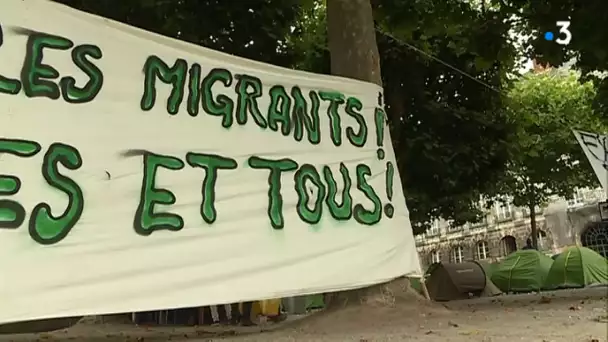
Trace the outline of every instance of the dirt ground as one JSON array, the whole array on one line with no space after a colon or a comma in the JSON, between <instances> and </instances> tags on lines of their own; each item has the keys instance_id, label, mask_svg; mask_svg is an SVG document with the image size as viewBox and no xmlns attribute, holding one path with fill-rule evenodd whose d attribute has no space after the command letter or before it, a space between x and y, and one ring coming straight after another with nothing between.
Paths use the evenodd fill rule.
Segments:
<instances>
[{"instance_id":1,"label":"dirt ground","mask_svg":"<svg viewBox=\"0 0 608 342\"><path fill-rule=\"evenodd\" d=\"M0 341L98 341L102 342L117 341L236 341L354 341L358 342L385 341L417 341L438 342L483 341L578 342L608 342L608 287L594 289L548 292L538 294L514 295L449 302L445 304L413 303L409 305L400 304L393 307L371 307L364 310L355 306L335 312L315 314L310 317L293 317L279 325L263 325L251 328L213 328L205 327L161 328L145 328L129 325L81 323L67 330L43 334L0 335Z\"/></svg>"}]
</instances>

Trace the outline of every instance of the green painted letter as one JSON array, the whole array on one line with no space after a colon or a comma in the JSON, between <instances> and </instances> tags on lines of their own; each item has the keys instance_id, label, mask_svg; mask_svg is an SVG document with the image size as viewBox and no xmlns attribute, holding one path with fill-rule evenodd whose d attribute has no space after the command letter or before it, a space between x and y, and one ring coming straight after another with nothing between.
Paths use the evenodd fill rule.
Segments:
<instances>
[{"instance_id":1,"label":"green painted letter","mask_svg":"<svg viewBox=\"0 0 608 342\"><path fill-rule=\"evenodd\" d=\"M50 186L65 193L68 198L68 204L63 214L56 217L51 213L51 209L49 203L40 203L33 208L29 223L29 234L32 239L41 244L48 245L56 243L65 238L81 217L84 209L84 197L83 192L79 185L72 179L63 175L59 171L59 164L69 170L78 170L82 165L82 159L78 150L71 146L59 143L53 143L49 148L44 157L42 168L43 177Z\"/></svg>"},{"instance_id":2,"label":"green painted letter","mask_svg":"<svg viewBox=\"0 0 608 342\"><path fill-rule=\"evenodd\" d=\"M358 222L365 225L372 225L377 223L381 220L382 210L382 204L380 199L372 187L367 182L366 176L367 177L371 175L371 169L366 164L359 164L356 169L357 177L357 188L364 193L367 198L374 204L374 208L370 210L365 209L362 204L355 204L353 211L353 217Z\"/></svg>"},{"instance_id":3,"label":"green painted letter","mask_svg":"<svg viewBox=\"0 0 608 342\"><path fill-rule=\"evenodd\" d=\"M340 163L340 170L344 183L341 196L342 204L340 205L337 200L338 186L330 168L328 166L324 166L323 170L324 178L328 185L328 193L326 201L330 213L334 219L344 221L349 220L352 216L352 203L353 201L350 192L352 182L350 178L348 169L344 163Z\"/></svg>"},{"instance_id":4,"label":"green painted letter","mask_svg":"<svg viewBox=\"0 0 608 342\"><path fill-rule=\"evenodd\" d=\"M342 141L341 130L341 119L338 111L340 106L345 103L345 97L343 94L336 92L330 92L322 91L318 93L323 101L329 101L329 105L327 111L328 116L330 120L330 126L331 130L330 133L331 139L335 146L341 146Z\"/></svg>"},{"instance_id":5,"label":"green painted letter","mask_svg":"<svg viewBox=\"0 0 608 342\"><path fill-rule=\"evenodd\" d=\"M89 80L82 88L76 87L76 80L72 77L63 77L60 82L63 99L69 103L86 103L94 100L101 90L104 78L101 70L87 59L88 56L98 60L102 58L102 52L100 48L94 45L79 45L72 50L71 56L74 64L88 76Z\"/></svg>"},{"instance_id":6,"label":"green painted letter","mask_svg":"<svg viewBox=\"0 0 608 342\"><path fill-rule=\"evenodd\" d=\"M272 87L269 92L270 98L270 103L268 109L267 122L268 120L268 127L273 131L277 132L279 123L281 126L281 131L284 136L289 135L291 127L290 120L291 99L283 86L278 85Z\"/></svg>"},{"instance_id":7,"label":"green painted letter","mask_svg":"<svg viewBox=\"0 0 608 342\"><path fill-rule=\"evenodd\" d=\"M357 147L363 147L367 140L367 134L368 129L364 117L360 113L363 107L361 101L353 97L348 97L345 108L345 112L356 120L359 126L357 134L351 126L346 129L346 136L350 143Z\"/></svg>"},{"instance_id":8,"label":"green painted letter","mask_svg":"<svg viewBox=\"0 0 608 342\"><path fill-rule=\"evenodd\" d=\"M257 101L262 95L262 83L260 79L249 75L237 75L238 81L236 87L238 97L237 104L237 121L241 126L247 123L247 111L249 110L254 120L259 127L263 128L267 128L267 123L260 111ZM250 88L252 88L252 92L248 92Z\"/></svg>"},{"instance_id":9,"label":"green painted letter","mask_svg":"<svg viewBox=\"0 0 608 342\"><path fill-rule=\"evenodd\" d=\"M0 93L10 94L11 95L15 95L19 93L21 89L21 84L20 80L8 78L0 74ZM3 44L3 37L4 39L1 23L0 24L0 48Z\"/></svg>"},{"instance_id":10,"label":"green painted letter","mask_svg":"<svg viewBox=\"0 0 608 342\"><path fill-rule=\"evenodd\" d=\"M155 105L157 93L156 88L156 78L162 81L161 82L172 85L171 93L167 101L167 112L172 115L177 114L184 96L184 90L188 66L186 61L182 59L177 59L171 68L161 59L155 55L151 55L147 59L144 66L144 92L140 104L140 108L144 111L151 110Z\"/></svg>"},{"instance_id":11,"label":"green painted letter","mask_svg":"<svg viewBox=\"0 0 608 342\"><path fill-rule=\"evenodd\" d=\"M236 161L233 159L217 155L205 154L200 154L189 152L186 156L186 160L190 166L202 168L205 172L202 188L202 203L200 207L201 216L206 223L211 224L215 222L217 218L217 212L215 206L215 187L218 176L218 169L231 170L236 169L238 165Z\"/></svg>"},{"instance_id":12,"label":"green painted letter","mask_svg":"<svg viewBox=\"0 0 608 342\"><path fill-rule=\"evenodd\" d=\"M308 115L308 105L299 87L295 86L291 89L291 94L294 99L293 113L292 118L294 126L294 137L296 141L301 141L303 137L303 131L306 130L308 140L310 143L315 145L320 143L321 136L320 131L320 125L319 112L320 102L319 95L314 91L312 90L308 93L312 102L310 113L310 118Z\"/></svg>"},{"instance_id":13,"label":"green painted letter","mask_svg":"<svg viewBox=\"0 0 608 342\"><path fill-rule=\"evenodd\" d=\"M255 156L253 156L248 159L249 166L255 169L262 169L269 170L268 182L269 186L268 195L269 198L268 213L273 229L284 229L284 219L282 211L283 200L281 193L281 172L292 171L297 169L298 165L294 160L288 159L273 160L265 159Z\"/></svg>"},{"instance_id":14,"label":"green painted letter","mask_svg":"<svg viewBox=\"0 0 608 342\"><path fill-rule=\"evenodd\" d=\"M326 189L321 179L320 175L314 166L310 164L303 164L296 172L294 176L294 187L298 196L298 202L296 208L297 213L304 222L311 224L316 224L321 220L323 209L323 200L325 199ZM309 196L306 186L306 181L310 181L318 190L313 210L308 208Z\"/></svg>"},{"instance_id":15,"label":"green painted letter","mask_svg":"<svg viewBox=\"0 0 608 342\"><path fill-rule=\"evenodd\" d=\"M201 67L197 62L191 65L189 73L189 82L188 80L189 89L187 101L187 110L190 116L196 117L199 112L199 106L201 102L201 80L200 82L201 74Z\"/></svg>"},{"instance_id":16,"label":"green painted letter","mask_svg":"<svg viewBox=\"0 0 608 342\"><path fill-rule=\"evenodd\" d=\"M24 222L26 213L24 208L19 202L11 200L0 200L0 228L15 229L20 227ZM5 154L9 154L25 158L34 156L41 151L41 147L38 143L31 141L11 139L6 139L0 138L0 155ZM21 187L21 180L15 176L0 174L0 196L11 196L17 194Z\"/></svg>"},{"instance_id":17,"label":"green painted letter","mask_svg":"<svg viewBox=\"0 0 608 342\"><path fill-rule=\"evenodd\" d=\"M25 60L21 72L21 81L23 85L23 89L27 97L47 97L55 100L60 97L60 88L55 82L51 81L59 77L59 73L53 66L42 64L43 56L43 49L47 48L59 50L67 50L73 47L73 42L68 39L61 37L38 32L30 35L27 42Z\"/></svg>"},{"instance_id":18,"label":"green painted letter","mask_svg":"<svg viewBox=\"0 0 608 342\"><path fill-rule=\"evenodd\" d=\"M210 71L208 74L203 80L201 85L203 94L202 106L204 111L208 114L216 116L222 116L222 126L225 128L230 128L234 121L233 116L234 102L227 96L223 94L219 94L215 100L214 98L212 88L216 81L221 82L225 87L229 87L232 83L233 77L229 70L216 68Z\"/></svg>"},{"instance_id":19,"label":"green painted letter","mask_svg":"<svg viewBox=\"0 0 608 342\"><path fill-rule=\"evenodd\" d=\"M181 160L175 157L159 155L147 153L143 155L144 172L139 205L135 213L134 228L137 233L144 236L150 235L153 231L162 230L178 231L184 227L184 221L182 217L176 214L168 213L158 213L154 212L154 206L158 204L167 205L173 205L176 201L175 195L171 191L155 187L158 168L162 167L171 170L181 170L185 165Z\"/></svg>"}]
</instances>

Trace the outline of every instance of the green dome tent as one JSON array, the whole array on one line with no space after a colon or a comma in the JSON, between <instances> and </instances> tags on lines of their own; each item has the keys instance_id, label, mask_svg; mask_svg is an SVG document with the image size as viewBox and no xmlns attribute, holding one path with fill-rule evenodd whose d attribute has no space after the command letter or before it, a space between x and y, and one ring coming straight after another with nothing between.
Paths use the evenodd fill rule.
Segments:
<instances>
[{"instance_id":1,"label":"green dome tent","mask_svg":"<svg viewBox=\"0 0 608 342\"><path fill-rule=\"evenodd\" d=\"M322 309L325 308L325 301L324 294L313 294L315 295L310 295L306 297L306 310Z\"/></svg>"},{"instance_id":2,"label":"green dome tent","mask_svg":"<svg viewBox=\"0 0 608 342\"><path fill-rule=\"evenodd\" d=\"M419 278L413 277L408 278L408 279L412 288L413 289L420 294L423 294L421 279Z\"/></svg>"},{"instance_id":3,"label":"green dome tent","mask_svg":"<svg viewBox=\"0 0 608 342\"><path fill-rule=\"evenodd\" d=\"M588 248L575 246L568 249L560 254L555 260L545 281L544 288L549 290L565 288L579 288L594 284L608 284L608 260L596 252Z\"/></svg>"},{"instance_id":4,"label":"green dome tent","mask_svg":"<svg viewBox=\"0 0 608 342\"><path fill-rule=\"evenodd\" d=\"M545 283L546 278L553 263L553 259L535 250L519 250L509 255L494 267L491 278L492 282L501 290L506 293L509 292L524 292L539 291Z\"/></svg>"}]
</instances>

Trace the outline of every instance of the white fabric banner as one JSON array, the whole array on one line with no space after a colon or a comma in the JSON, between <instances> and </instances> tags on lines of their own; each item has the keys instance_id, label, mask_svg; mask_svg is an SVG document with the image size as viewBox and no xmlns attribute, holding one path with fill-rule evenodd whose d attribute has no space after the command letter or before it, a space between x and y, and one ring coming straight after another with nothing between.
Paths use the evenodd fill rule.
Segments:
<instances>
[{"instance_id":1,"label":"white fabric banner","mask_svg":"<svg viewBox=\"0 0 608 342\"><path fill-rule=\"evenodd\" d=\"M43 0L2 0L0 45L0 171L0 323L56 317L151 310L236 302L357 288L421 272L382 103L381 89L372 84L290 70L239 58L162 37Z\"/></svg>"},{"instance_id":2,"label":"white fabric banner","mask_svg":"<svg viewBox=\"0 0 608 342\"><path fill-rule=\"evenodd\" d=\"M599 180L602 187L608 195L608 136L595 133L573 130L574 134L578 141Z\"/></svg>"}]
</instances>

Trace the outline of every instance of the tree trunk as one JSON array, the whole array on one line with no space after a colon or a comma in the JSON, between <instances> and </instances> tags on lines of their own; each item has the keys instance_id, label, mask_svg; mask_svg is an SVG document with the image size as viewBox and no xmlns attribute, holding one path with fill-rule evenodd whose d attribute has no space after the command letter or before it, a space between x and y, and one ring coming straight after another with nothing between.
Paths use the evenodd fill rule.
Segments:
<instances>
[{"instance_id":1,"label":"tree trunk","mask_svg":"<svg viewBox=\"0 0 608 342\"><path fill-rule=\"evenodd\" d=\"M536 221L536 217L535 206L533 202L529 207L530 213L531 234L532 247L533 247L538 250L538 234Z\"/></svg>"},{"instance_id":2,"label":"tree trunk","mask_svg":"<svg viewBox=\"0 0 608 342\"><path fill-rule=\"evenodd\" d=\"M382 86L379 52L377 45L375 28L370 0L327 0L327 10L328 40L331 58L331 73L335 75L373 83ZM399 278L385 284L381 284L361 289L345 291L326 295L328 309L340 308L346 305L377 304L384 306L391 305L400 299L415 300L425 300L419 294L412 290L407 278Z\"/></svg>"},{"instance_id":3,"label":"tree trunk","mask_svg":"<svg viewBox=\"0 0 608 342\"><path fill-rule=\"evenodd\" d=\"M341 76L374 83L382 87L379 53L376 41L376 36L370 0L327 0L328 41L331 58L331 71L333 75Z\"/></svg>"}]
</instances>

